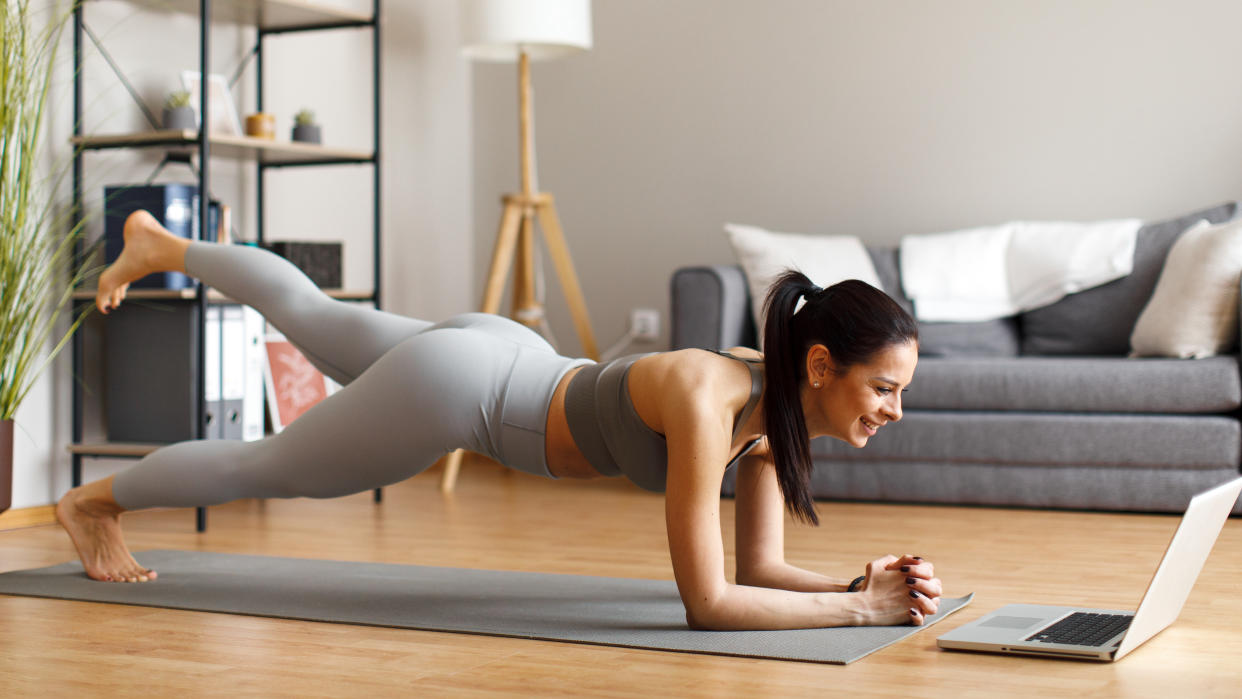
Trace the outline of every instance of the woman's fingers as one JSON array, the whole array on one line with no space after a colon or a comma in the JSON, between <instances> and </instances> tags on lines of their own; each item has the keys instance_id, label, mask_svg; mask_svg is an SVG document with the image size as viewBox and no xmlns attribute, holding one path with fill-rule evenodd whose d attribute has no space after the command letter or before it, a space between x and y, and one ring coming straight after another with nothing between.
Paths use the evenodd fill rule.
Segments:
<instances>
[{"instance_id":1,"label":"woman's fingers","mask_svg":"<svg viewBox=\"0 0 1242 699\"><path fill-rule=\"evenodd\" d=\"M925 617L917 606L913 606L908 609L908 614L910 618L910 623L913 625L920 626L924 624Z\"/></svg>"},{"instance_id":2,"label":"woman's fingers","mask_svg":"<svg viewBox=\"0 0 1242 699\"><path fill-rule=\"evenodd\" d=\"M909 595L912 601L912 606L918 609L924 615L929 615L934 614L938 611L939 602L938 598L933 598L911 588Z\"/></svg>"},{"instance_id":3,"label":"woman's fingers","mask_svg":"<svg viewBox=\"0 0 1242 699\"><path fill-rule=\"evenodd\" d=\"M905 555L888 563L885 567L886 570L895 571L899 571L909 576L927 579L934 578L934 565L929 561L925 560L919 556Z\"/></svg>"},{"instance_id":4,"label":"woman's fingers","mask_svg":"<svg viewBox=\"0 0 1242 699\"><path fill-rule=\"evenodd\" d=\"M942 594L942 585L939 578L933 578L929 580L910 576L906 578L906 585L930 598L939 598Z\"/></svg>"}]
</instances>

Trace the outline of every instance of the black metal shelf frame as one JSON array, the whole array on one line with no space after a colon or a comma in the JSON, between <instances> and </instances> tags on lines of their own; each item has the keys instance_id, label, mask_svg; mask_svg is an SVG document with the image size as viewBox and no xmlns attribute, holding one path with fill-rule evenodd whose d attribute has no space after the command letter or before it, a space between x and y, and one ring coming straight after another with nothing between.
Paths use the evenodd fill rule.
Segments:
<instances>
[{"instance_id":1,"label":"black metal shelf frame","mask_svg":"<svg viewBox=\"0 0 1242 699\"><path fill-rule=\"evenodd\" d=\"M372 78L373 150L370 158L345 161L338 159L307 159L295 162L266 162L260 157L256 158L257 240L264 243L265 195L265 177L268 169L336 165L346 162L371 165L373 172L373 288L369 299L377 309L381 307L381 76L380 0L373 0L370 19L268 28L257 26L257 42L234 74L235 82L252 58L256 63L257 109L263 108L263 45L266 37L280 34L349 29L369 29L372 33ZM72 451L72 481L75 488L82 483L82 458L97 456L113 458L142 458L136 455L94 454L81 447L84 435L83 402L84 359L82 331L78 330L72 342L73 367L72 420L73 445L80 447ZM208 300L206 286L199 281L193 303L197 305L199 339L196 344L198 372L196 377L198 405L197 440L207 437L207 414L205 376L206 349L204 339ZM85 25L84 2L78 2L74 9L73 55L74 65L73 100L73 136L76 143L82 138L83 76L83 37L89 30ZM182 138L166 142L147 142L139 146L109 145L75 148L72 170L72 226L79 226L83 218L83 151L119 147L187 146ZM210 74L212 0L199 0L199 52L200 76ZM207 129L199 127L196 144L199 167L196 173L201 200L210 191L211 143ZM209 114L209 80L200 80L200 114ZM209 206L199 206L199 231L208 231ZM196 510L196 527L199 532L206 530L206 509L199 506ZM128 88L128 83L102 47L96 44ZM80 263L85 249L80 239L76 247L76 258ZM374 489L374 501L382 502L382 489Z\"/></svg>"}]
</instances>

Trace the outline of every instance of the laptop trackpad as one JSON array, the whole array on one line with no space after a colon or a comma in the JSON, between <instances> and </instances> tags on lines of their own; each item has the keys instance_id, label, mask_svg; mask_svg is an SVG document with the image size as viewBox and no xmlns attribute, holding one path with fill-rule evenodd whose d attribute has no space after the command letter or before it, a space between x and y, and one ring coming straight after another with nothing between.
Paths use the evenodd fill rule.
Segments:
<instances>
[{"instance_id":1,"label":"laptop trackpad","mask_svg":"<svg viewBox=\"0 0 1242 699\"><path fill-rule=\"evenodd\" d=\"M1047 621L1046 617L1032 617L1006 616L1002 615L993 617L979 624L985 627L992 627L1012 629L1024 629Z\"/></svg>"}]
</instances>

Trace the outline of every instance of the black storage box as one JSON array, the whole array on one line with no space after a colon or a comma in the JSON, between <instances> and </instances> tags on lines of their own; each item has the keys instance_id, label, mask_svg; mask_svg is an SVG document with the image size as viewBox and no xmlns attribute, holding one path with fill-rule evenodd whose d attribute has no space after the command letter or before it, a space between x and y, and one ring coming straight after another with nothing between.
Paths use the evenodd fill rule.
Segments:
<instances>
[{"instance_id":1,"label":"black storage box","mask_svg":"<svg viewBox=\"0 0 1242 699\"><path fill-rule=\"evenodd\" d=\"M198 303L179 301L129 302L110 312L105 328L105 406L107 438L116 442L168 443L196 439L199 419L198 383L196 379L199 369L197 346L199 328Z\"/></svg>"},{"instance_id":2,"label":"black storage box","mask_svg":"<svg viewBox=\"0 0 1242 699\"><path fill-rule=\"evenodd\" d=\"M342 284L342 244L338 242L329 243L315 242L274 241L262 243L262 247L288 259L322 289L340 289Z\"/></svg>"}]
</instances>

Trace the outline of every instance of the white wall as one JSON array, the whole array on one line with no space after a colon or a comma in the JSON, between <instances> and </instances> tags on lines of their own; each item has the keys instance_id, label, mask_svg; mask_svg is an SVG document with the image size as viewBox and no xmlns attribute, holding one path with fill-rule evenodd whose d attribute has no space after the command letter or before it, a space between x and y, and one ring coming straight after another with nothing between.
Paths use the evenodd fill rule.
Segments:
<instances>
[{"instance_id":1,"label":"white wall","mask_svg":"<svg viewBox=\"0 0 1242 699\"><path fill-rule=\"evenodd\" d=\"M388 310L435 319L471 309L473 244L470 172L469 65L458 57L457 7L451 0L388 0L382 5L382 173L383 303ZM315 109L324 128L324 145L370 148L371 138L370 32L352 30L270 39L265 48L265 108L278 116L278 136L286 139L293 112L305 105ZM371 170L363 166L343 166L317 170L288 170L268 175L267 234L268 239L344 240L346 288L371 288ZM167 90L177 87L181 70L198 68L197 17L113 1L88 3L87 20L157 117ZM71 440L69 351L64 354L36 386L16 416L14 508L52 503L70 486L70 460L63 447ZM89 133L123 133L147 128L140 112L87 39L85 130ZM98 235L100 200L104 184L144 181L161 156L156 151L88 153L85 186L91 235ZM242 237L254 237L254 165L213 158L213 195L232 204ZM50 118L48 168L67 164L72 155L67 143L72 130L71 32L66 32ZM213 26L212 71L230 76L254 42L254 31L219 22ZM232 93L240 114L255 111L253 67ZM132 462L87 459L84 466L87 480L104 476ZM371 0L334 0L332 5L369 13ZM191 181L185 168L172 170L160 181ZM98 439L100 416L90 410L86 427ZM98 366L98 357L88 357L88 374ZM70 199L67 186L59 198Z\"/></svg>"},{"instance_id":2,"label":"white wall","mask_svg":"<svg viewBox=\"0 0 1242 699\"><path fill-rule=\"evenodd\" d=\"M668 280L677 266L733 261L720 229L725 221L748 222L777 230L861 235L867 242L892 243L905 233L940 231L1019 218L1162 217L1242 196L1242 88L1236 55L1242 4L1228 0L938 0L766 0L595 0L593 50L561 61L533 64L541 186L555 194L595 327L603 345L621 334L630 307L667 308ZM498 216L497 196L517 187L515 72L511 66L478 65L474 71L476 274L484 274ZM558 285L549 272L552 324L565 352L579 351Z\"/></svg>"}]
</instances>

